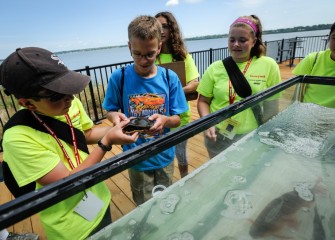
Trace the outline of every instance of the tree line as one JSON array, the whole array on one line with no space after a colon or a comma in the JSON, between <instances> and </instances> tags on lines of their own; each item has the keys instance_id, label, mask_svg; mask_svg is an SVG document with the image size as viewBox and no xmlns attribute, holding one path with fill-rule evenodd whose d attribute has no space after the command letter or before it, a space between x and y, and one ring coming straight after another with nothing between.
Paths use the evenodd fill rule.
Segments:
<instances>
[{"instance_id":1,"label":"tree line","mask_svg":"<svg viewBox=\"0 0 335 240\"><path fill-rule=\"evenodd\" d=\"M317 24L319 25L305 26L300 26L289 28L284 28L273 30L263 30L263 34L269 34L284 33L295 32L312 31L321 30L330 29L330 28L332 24ZM218 34L214 35L209 35L196 37L186 38L184 39L189 41L191 40L195 40L212 39L226 37L228 37L228 34Z\"/></svg>"}]
</instances>

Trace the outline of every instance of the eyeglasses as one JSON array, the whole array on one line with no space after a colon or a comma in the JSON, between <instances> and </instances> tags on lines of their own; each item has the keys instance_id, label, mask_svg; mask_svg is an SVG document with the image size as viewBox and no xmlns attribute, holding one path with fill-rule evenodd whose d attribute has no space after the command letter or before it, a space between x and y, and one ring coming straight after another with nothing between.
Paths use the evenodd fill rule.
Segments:
<instances>
[{"instance_id":1,"label":"eyeglasses","mask_svg":"<svg viewBox=\"0 0 335 240\"><path fill-rule=\"evenodd\" d=\"M157 52L158 51L154 52L144 55L132 52L132 56L134 59L138 59L145 58L148 60L152 60L156 58Z\"/></svg>"},{"instance_id":2,"label":"eyeglasses","mask_svg":"<svg viewBox=\"0 0 335 240\"><path fill-rule=\"evenodd\" d=\"M43 99L47 99L51 102L55 102L59 101L69 95L65 94L57 93L52 93L52 94L44 96L37 96L34 98Z\"/></svg>"},{"instance_id":3,"label":"eyeglasses","mask_svg":"<svg viewBox=\"0 0 335 240\"><path fill-rule=\"evenodd\" d=\"M163 31L164 31L170 28L168 24L162 24L162 27Z\"/></svg>"}]
</instances>

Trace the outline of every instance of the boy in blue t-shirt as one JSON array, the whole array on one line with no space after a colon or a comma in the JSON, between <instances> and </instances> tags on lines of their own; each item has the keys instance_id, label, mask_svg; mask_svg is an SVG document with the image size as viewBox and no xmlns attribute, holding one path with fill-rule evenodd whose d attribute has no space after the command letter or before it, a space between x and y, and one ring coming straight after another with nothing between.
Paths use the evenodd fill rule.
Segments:
<instances>
[{"instance_id":1,"label":"boy in blue t-shirt","mask_svg":"<svg viewBox=\"0 0 335 240\"><path fill-rule=\"evenodd\" d=\"M154 123L145 136L143 135L135 143L131 144L123 145L123 151L131 149L156 137L157 135L169 132L170 128L174 128L180 126L180 119L179 114L186 112L188 108L187 102L180 82L176 73L170 70L168 72L163 68L155 65L156 56L160 53L161 47L161 38L162 28L160 23L155 17L147 16L139 16L132 21L128 27L129 49L134 61L134 64L126 66L123 74L121 69L114 71L110 78L103 106L108 112L107 117L113 124L117 124L122 121L132 117L146 117ZM141 204L151 198L151 191L155 185L161 185L168 186L172 184L174 152L174 146L135 165L128 170L133 198L137 205Z\"/></svg>"}]
</instances>

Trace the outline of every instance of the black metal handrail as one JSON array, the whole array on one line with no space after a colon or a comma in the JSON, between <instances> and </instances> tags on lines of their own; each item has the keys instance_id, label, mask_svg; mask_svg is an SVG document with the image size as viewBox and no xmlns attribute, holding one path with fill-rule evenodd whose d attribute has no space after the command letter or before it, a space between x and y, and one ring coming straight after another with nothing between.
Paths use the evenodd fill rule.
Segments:
<instances>
[{"instance_id":1,"label":"black metal handrail","mask_svg":"<svg viewBox=\"0 0 335 240\"><path fill-rule=\"evenodd\" d=\"M325 77L299 76L283 82L257 94L248 97L227 107L196 120L155 140L148 142L128 151L124 152L61 180L48 185L40 189L22 196L0 206L0 229L3 229L16 223L71 196L108 178L123 171L128 168L176 144L181 142L238 113L257 104L262 101L298 83L307 82L313 84L320 84L335 85L335 77Z\"/></svg>"}]
</instances>

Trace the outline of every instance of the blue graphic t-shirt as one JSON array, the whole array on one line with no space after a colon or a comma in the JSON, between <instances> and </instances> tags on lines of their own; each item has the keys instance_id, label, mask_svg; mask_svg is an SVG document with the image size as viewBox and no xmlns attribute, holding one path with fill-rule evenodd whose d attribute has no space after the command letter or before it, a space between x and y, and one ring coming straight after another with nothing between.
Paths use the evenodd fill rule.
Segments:
<instances>
[{"instance_id":1,"label":"blue graphic t-shirt","mask_svg":"<svg viewBox=\"0 0 335 240\"><path fill-rule=\"evenodd\" d=\"M187 111L188 107L182 87L178 78L177 74L170 70L168 71L169 75L169 81L167 78L165 68L158 67L156 76L149 78L144 78L138 75L134 69L134 65L129 65L125 67L124 73L123 94L120 93L121 85L121 79L122 71L119 69L113 72L110 78L105 98L102 106L108 111L118 111L123 105L123 112L128 117L148 117L156 113L168 116L178 115ZM151 170L165 167L173 161L174 157L174 148L170 148L134 166L133 169L140 171ZM136 143L124 145L123 148L124 151L135 147L145 142L152 140L152 138L147 138L143 137L138 139ZM167 128L164 128L163 134L171 130Z\"/></svg>"}]
</instances>

